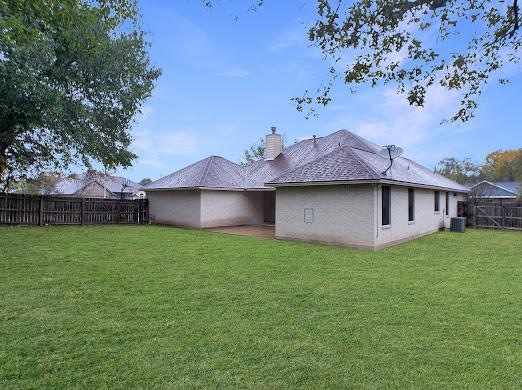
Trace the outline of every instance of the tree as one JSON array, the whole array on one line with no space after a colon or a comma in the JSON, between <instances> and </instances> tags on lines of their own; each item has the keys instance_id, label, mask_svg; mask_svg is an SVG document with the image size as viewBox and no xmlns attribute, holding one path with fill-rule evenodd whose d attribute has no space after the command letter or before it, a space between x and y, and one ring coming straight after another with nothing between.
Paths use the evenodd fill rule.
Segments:
<instances>
[{"instance_id":1,"label":"tree","mask_svg":"<svg viewBox=\"0 0 522 390\"><path fill-rule=\"evenodd\" d=\"M56 192L56 186L62 178L59 173L51 172L41 172L35 177L26 179L24 184L21 189L22 192L30 194L51 194Z\"/></svg>"},{"instance_id":2,"label":"tree","mask_svg":"<svg viewBox=\"0 0 522 390\"><path fill-rule=\"evenodd\" d=\"M248 165L254 162L264 158L265 150L265 141L263 138L259 138L259 143L253 144L247 149L244 150L244 157L242 162L241 160L241 165Z\"/></svg>"},{"instance_id":3,"label":"tree","mask_svg":"<svg viewBox=\"0 0 522 390\"><path fill-rule=\"evenodd\" d=\"M517 150L498 150L490 153L486 156L484 164L482 166L482 172L484 176L490 180L497 181L509 181L522 180L522 148Z\"/></svg>"},{"instance_id":4,"label":"tree","mask_svg":"<svg viewBox=\"0 0 522 390\"><path fill-rule=\"evenodd\" d=\"M144 32L140 29L136 0L35 0L31 1L11 0L0 0L0 182L7 186L11 180L50 168L57 170L65 169L72 163L81 163L90 168L92 162L97 161L107 169L129 166L136 156L128 150L131 140L130 127L143 102L152 93L153 83L161 73L150 64Z\"/></svg>"},{"instance_id":5,"label":"tree","mask_svg":"<svg viewBox=\"0 0 522 390\"><path fill-rule=\"evenodd\" d=\"M468 158L461 160L451 157L446 157L438 163L435 169L436 172L458 183L462 184L476 182L480 179L481 167Z\"/></svg>"},{"instance_id":6,"label":"tree","mask_svg":"<svg viewBox=\"0 0 522 390\"><path fill-rule=\"evenodd\" d=\"M142 186L145 186L152 182L153 181L149 178L145 178L143 179L138 183Z\"/></svg>"},{"instance_id":7,"label":"tree","mask_svg":"<svg viewBox=\"0 0 522 390\"><path fill-rule=\"evenodd\" d=\"M508 63L519 61L522 38L519 28L520 16L517 0L506 1L480 0L358 0L344 6L342 1L318 0L318 19L309 32L309 40L321 50L325 58L331 58L336 65L331 66L327 82L318 89L312 98L307 91L304 97L294 99L299 110L313 103L327 105L331 99L330 93L334 79L341 78L351 89L358 84L372 85L393 84L399 93L405 94L410 105L424 106L427 90L436 84L448 90L459 91L461 99L451 121L466 121L473 117L477 101L485 85L498 76L496 72ZM339 66L348 53L355 58L344 66ZM508 81L503 78L497 78L502 85Z\"/></svg>"},{"instance_id":8,"label":"tree","mask_svg":"<svg viewBox=\"0 0 522 390\"><path fill-rule=\"evenodd\" d=\"M427 90L436 85L450 91L457 91L460 95L460 100L451 121L466 121L473 117L478 98L486 85L495 80L502 84L509 81L496 73L507 64L519 61L522 38L520 31L522 13L519 8L517 0L498 1L492 0L356 0L352 1L332 0L317 0L317 19L309 29L308 38L312 45L320 49L324 58L332 64L319 87L311 92L306 90L303 96L293 98L299 111L309 108L309 114L315 114L315 105L327 105L332 99L331 92L337 79L342 81L352 93L359 84L374 86L385 84L393 85L400 94L404 94L410 105L424 106ZM263 6L263 0L251 0L251 7ZM204 5L211 6L213 0L203 0Z\"/></svg>"}]
</instances>

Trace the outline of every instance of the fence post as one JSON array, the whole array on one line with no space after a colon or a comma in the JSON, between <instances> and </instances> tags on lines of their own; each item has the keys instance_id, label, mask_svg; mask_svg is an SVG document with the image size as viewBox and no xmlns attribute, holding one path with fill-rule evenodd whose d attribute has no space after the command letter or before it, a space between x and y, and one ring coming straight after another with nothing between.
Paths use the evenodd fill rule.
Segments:
<instances>
[{"instance_id":1,"label":"fence post","mask_svg":"<svg viewBox=\"0 0 522 390\"><path fill-rule=\"evenodd\" d=\"M43 226L43 213L44 199L42 195L41 194L39 201L39 226Z\"/></svg>"},{"instance_id":2,"label":"fence post","mask_svg":"<svg viewBox=\"0 0 522 390\"><path fill-rule=\"evenodd\" d=\"M80 218L81 226L85 225L84 224L84 220L85 204L85 199L86 198L82 197L81 206L81 214Z\"/></svg>"}]
</instances>

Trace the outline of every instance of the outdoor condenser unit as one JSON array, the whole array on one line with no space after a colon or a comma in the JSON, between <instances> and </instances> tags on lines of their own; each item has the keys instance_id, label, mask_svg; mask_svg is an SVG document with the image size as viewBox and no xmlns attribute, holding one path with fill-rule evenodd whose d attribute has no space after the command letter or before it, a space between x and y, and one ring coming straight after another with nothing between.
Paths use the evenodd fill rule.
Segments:
<instances>
[{"instance_id":1,"label":"outdoor condenser unit","mask_svg":"<svg viewBox=\"0 0 522 390\"><path fill-rule=\"evenodd\" d=\"M466 217L452 217L450 220L450 231L455 232L459 232L463 233L465 230Z\"/></svg>"}]
</instances>

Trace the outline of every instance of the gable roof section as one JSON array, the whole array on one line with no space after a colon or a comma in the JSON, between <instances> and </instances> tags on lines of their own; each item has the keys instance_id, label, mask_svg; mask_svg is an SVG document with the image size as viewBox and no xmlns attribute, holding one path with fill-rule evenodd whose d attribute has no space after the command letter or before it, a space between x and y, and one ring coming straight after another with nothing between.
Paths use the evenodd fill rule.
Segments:
<instances>
[{"instance_id":1,"label":"gable roof section","mask_svg":"<svg viewBox=\"0 0 522 390\"><path fill-rule=\"evenodd\" d=\"M270 184L283 183L331 182L336 181L367 180L376 180L380 179L380 175L371 167L357 156L355 152L351 147L340 147L328 154L306 164L271 181Z\"/></svg>"},{"instance_id":2,"label":"gable roof section","mask_svg":"<svg viewBox=\"0 0 522 390\"><path fill-rule=\"evenodd\" d=\"M515 181L506 182L508 181L498 182L482 181L470 187L474 193L473 195L477 197L516 197L518 194L518 190L521 184Z\"/></svg>"},{"instance_id":3,"label":"gable roof section","mask_svg":"<svg viewBox=\"0 0 522 390\"><path fill-rule=\"evenodd\" d=\"M346 130L340 130L327 136L304 140L285 148L281 154L271 161L259 160L247 166L241 166L220 157L209 157L147 185L144 190L193 188L268 189L267 185L274 186L295 183L303 184L317 182L353 181L358 180L380 181L387 180L448 189L469 193L468 189L405 158L397 158L386 175L381 174L389 164L389 160L378 155L380 147Z\"/></svg>"},{"instance_id":4,"label":"gable roof section","mask_svg":"<svg viewBox=\"0 0 522 390\"><path fill-rule=\"evenodd\" d=\"M497 182L493 182L493 184L514 194L517 195L519 190L520 190L521 183L520 183L516 181L499 181Z\"/></svg>"}]
</instances>

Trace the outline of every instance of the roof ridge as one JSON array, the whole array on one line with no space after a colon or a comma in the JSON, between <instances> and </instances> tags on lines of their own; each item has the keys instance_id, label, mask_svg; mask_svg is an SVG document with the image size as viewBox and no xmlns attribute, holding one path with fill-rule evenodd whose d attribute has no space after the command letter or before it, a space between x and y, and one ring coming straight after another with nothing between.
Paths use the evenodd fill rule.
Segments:
<instances>
[{"instance_id":1,"label":"roof ridge","mask_svg":"<svg viewBox=\"0 0 522 390\"><path fill-rule=\"evenodd\" d=\"M503 190L514 194L516 195L516 193L514 191L503 186L498 184L500 182L495 182L487 180L483 180L481 181L470 187L470 188L474 188L478 186L479 184L486 183ZM516 181L506 181L508 182L519 183ZM505 183L505 181L504 181L501 183Z\"/></svg>"},{"instance_id":2,"label":"roof ridge","mask_svg":"<svg viewBox=\"0 0 522 390\"><path fill-rule=\"evenodd\" d=\"M206 165L204 169L200 179L198 182L200 186L203 186L204 180L206 177L210 168L210 166L214 158L214 156L211 156L207 158L208 160Z\"/></svg>"},{"instance_id":3,"label":"roof ridge","mask_svg":"<svg viewBox=\"0 0 522 390\"><path fill-rule=\"evenodd\" d=\"M514 194L517 195L513 190L509 189L503 185L497 183L505 183L504 181L502 182L494 182L493 185L495 185L497 187L506 191ZM516 183L516 181L512 181L515 183ZM511 181L507 181L510 182L511 184Z\"/></svg>"},{"instance_id":4,"label":"roof ridge","mask_svg":"<svg viewBox=\"0 0 522 390\"><path fill-rule=\"evenodd\" d=\"M343 148L347 148L351 149L349 151L351 155L355 156L356 159L372 173L378 177L379 178L383 177L381 176L383 175L379 172L378 172L365 161L356 153L351 150L352 146L348 146L348 145ZM357 149L363 151L368 152L368 151L361 149Z\"/></svg>"},{"instance_id":5,"label":"roof ridge","mask_svg":"<svg viewBox=\"0 0 522 390\"><path fill-rule=\"evenodd\" d=\"M353 132L350 132L350 134L354 136L358 141L362 143L366 146L373 146L377 148L381 148L380 146L373 142ZM372 150L368 151L375 154L377 153Z\"/></svg>"},{"instance_id":6,"label":"roof ridge","mask_svg":"<svg viewBox=\"0 0 522 390\"><path fill-rule=\"evenodd\" d=\"M329 158L333 155L340 152L340 151L347 152L352 156L354 156L364 168L368 170L368 172L377 176L377 180L381 178L375 170L371 167L352 151L350 150L351 146L347 145L343 146L339 146L335 148L330 152L320 156L315 159L282 174L275 178L273 178L269 181L270 183L274 182L281 177L285 176L297 171L317 162L319 160L323 160Z\"/></svg>"}]
</instances>

